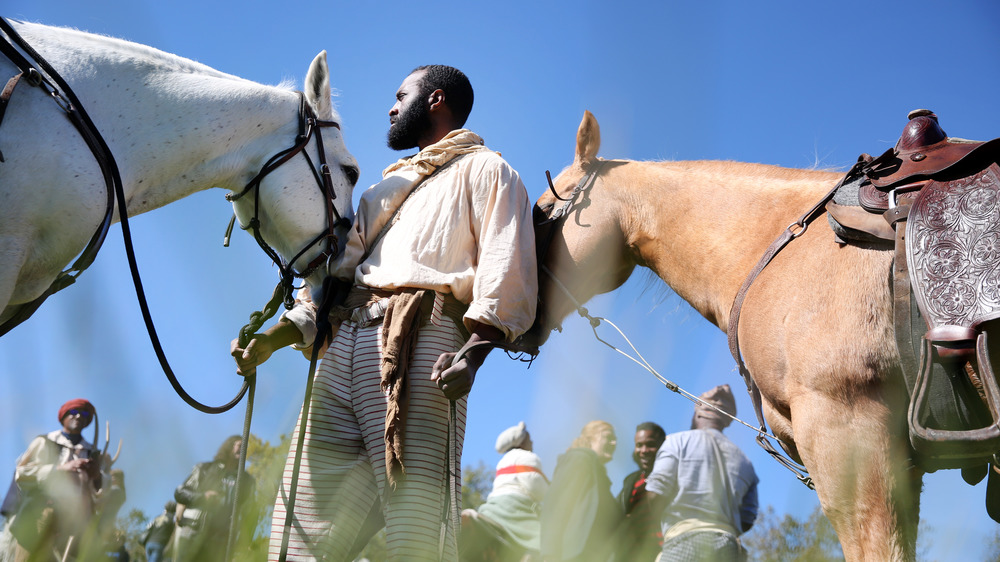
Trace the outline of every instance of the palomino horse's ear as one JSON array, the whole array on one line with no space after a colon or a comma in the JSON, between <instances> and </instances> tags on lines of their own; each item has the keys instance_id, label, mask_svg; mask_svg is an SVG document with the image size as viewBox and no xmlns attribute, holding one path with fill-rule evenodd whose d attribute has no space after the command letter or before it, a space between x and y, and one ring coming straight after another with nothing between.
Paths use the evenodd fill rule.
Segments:
<instances>
[{"instance_id":1,"label":"palomino horse's ear","mask_svg":"<svg viewBox=\"0 0 1000 562\"><path fill-rule=\"evenodd\" d=\"M600 129L597 120L589 110L586 110L578 130L575 161L583 165L587 165L595 160L600 146Z\"/></svg>"},{"instance_id":2,"label":"palomino horse's ear","mask_svg":"<svg viewBox=\"0 0 1000 562\"><path fill-rule=\"evenodd\" d=\"M333 115L329 77L329 71L327 63L327 53L324 49L317 55L312 62L306 75L304 88L307 100L314 109L319 119L330 119Z\"/></svg>"}]
</instances>

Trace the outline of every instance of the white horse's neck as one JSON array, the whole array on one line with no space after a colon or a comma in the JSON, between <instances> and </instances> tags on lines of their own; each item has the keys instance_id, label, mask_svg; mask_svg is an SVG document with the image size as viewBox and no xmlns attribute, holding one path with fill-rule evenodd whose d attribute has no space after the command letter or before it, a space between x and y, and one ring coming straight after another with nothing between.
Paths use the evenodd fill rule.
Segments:
<instances>
[{"instance_id":1,"label":"white horse's neck","mask_svg":"<svg viewBox=\"0 0 1000 562\"><path fill-rule=\"evenodd\" d=\"M747 275L777 236L821 198L836 182L840 174L736 162L694 161L690 162L633 162L612 171L606 181L613 186L623 204L622 223L627 242L637 250L640 260L669 284L673 290L709 320L725 331L734 297Z\"/></svg>"},{"instance_id":2,"label":"white horse's neck","mask_svg":"<svg viewBox=\"0 0 1000 562\"><path fill-rule=\"evenodd\" d=\"M21 33L67 80L106 140L120 167L131 215L142 213L168 204L200 190L216 187L239 190L274 151L277 135L290 147L298 130L298 96L290 90L260 85L154 49L107 37L42 26L20 25ZM60 64L64 61L74 61L74 65Z\"/></svg>"}]
</instances>

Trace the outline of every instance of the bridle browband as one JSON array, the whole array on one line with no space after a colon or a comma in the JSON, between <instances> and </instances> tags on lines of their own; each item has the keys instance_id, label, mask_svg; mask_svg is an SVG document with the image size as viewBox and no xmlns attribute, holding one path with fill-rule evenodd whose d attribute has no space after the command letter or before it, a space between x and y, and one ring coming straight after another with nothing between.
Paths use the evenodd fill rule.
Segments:
<instances>
[{"instance_id":1,"label":"bridle browband","mask_svg":"<svg viewBox=\"0 0 1000 562\"><path fill-rule=\"evenodd\" d=\"M247 225L239 225L242 230L251 230L257 243L279 268L280 284L284 289L283 304L290 309L294 303L292 296L293 278L306 278L339 253L339 240L335 228L349 226L349 219L340 215L334 204L335 197L330 166L327 161L322 135L322 128L329 127L342 128L338 122L318 119L302 92L297 92L300 98L299 121L299 131L294 145L272 156L239 193L231 193L226 196L227 201L233 202L254 191L254 214ZM266 176L300 153L304 156L324 197L327 219L327 229L307 244L287 262L265 241L260 231L261 223L259 218L260 200L260 184ZM300 271L296 271L292 265L308 250L320 242L326 242L323 250ZM315 165L306 148L309 141L315 134L319 166ZM227 241L236 217L234 213L227 232Z\"/></svg>"}]
</instances>

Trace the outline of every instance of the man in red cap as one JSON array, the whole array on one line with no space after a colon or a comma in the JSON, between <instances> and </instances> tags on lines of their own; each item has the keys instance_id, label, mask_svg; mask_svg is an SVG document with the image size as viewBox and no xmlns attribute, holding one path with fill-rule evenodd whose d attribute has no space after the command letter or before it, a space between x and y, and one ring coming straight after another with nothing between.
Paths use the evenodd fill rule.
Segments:
<instances>
[{"instance_id":1,"label":"man in red cap","mask_svg":"<svg viewBox=\"0 0 1000 562\"><path fill-rule=\"evenodd\" d=\"M69 545L72 536L78 542L85 531L93 512L97 492L101 487L102 476L99 449L82 437L82 432L96 417L96 409L88 400L78 398L63 403L57 414L62 428L36 437L18 460L15 473L15 481L20 496L13 517L9 518L4 532L11 559L17 562L50 559L54 551L61 557L68 545L75 552L77 544Z\"/></svg>"}]
</instances>

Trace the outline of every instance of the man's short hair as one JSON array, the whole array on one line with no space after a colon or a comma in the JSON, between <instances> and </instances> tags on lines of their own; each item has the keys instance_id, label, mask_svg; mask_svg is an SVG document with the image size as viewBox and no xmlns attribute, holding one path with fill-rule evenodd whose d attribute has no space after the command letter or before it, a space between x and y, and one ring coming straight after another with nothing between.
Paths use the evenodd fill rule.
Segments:
<instances>
[{"instance_id":1,"label":"man's short hair","mask_svg":"<svg viewBox=\"0 0 1000 562\"><path fill-rule=\"evenodd\" d=\"M414 69L411 73L421 71L425 72L421 80L421 95L425 96L440 88L444 92L446 103L451 110L456 120L455 128L463 127L471 112L474 101L474 91L468 78L463 72L454 67L443 65L424 65Z\"/></svg>"},{"instance_id":2,"label":"man's short hair","mask_svg":"<svg viewBox=\"0 0 1000 562\"><path fill-rule=\"evenodd\" d=\"M643 431L648 431L652 432L656 439L660 440L664 440L666 436L665 430L659 425L654 422L644 422L637 425L636 429L636 433Z\"/></svg>"}]
</instances>

